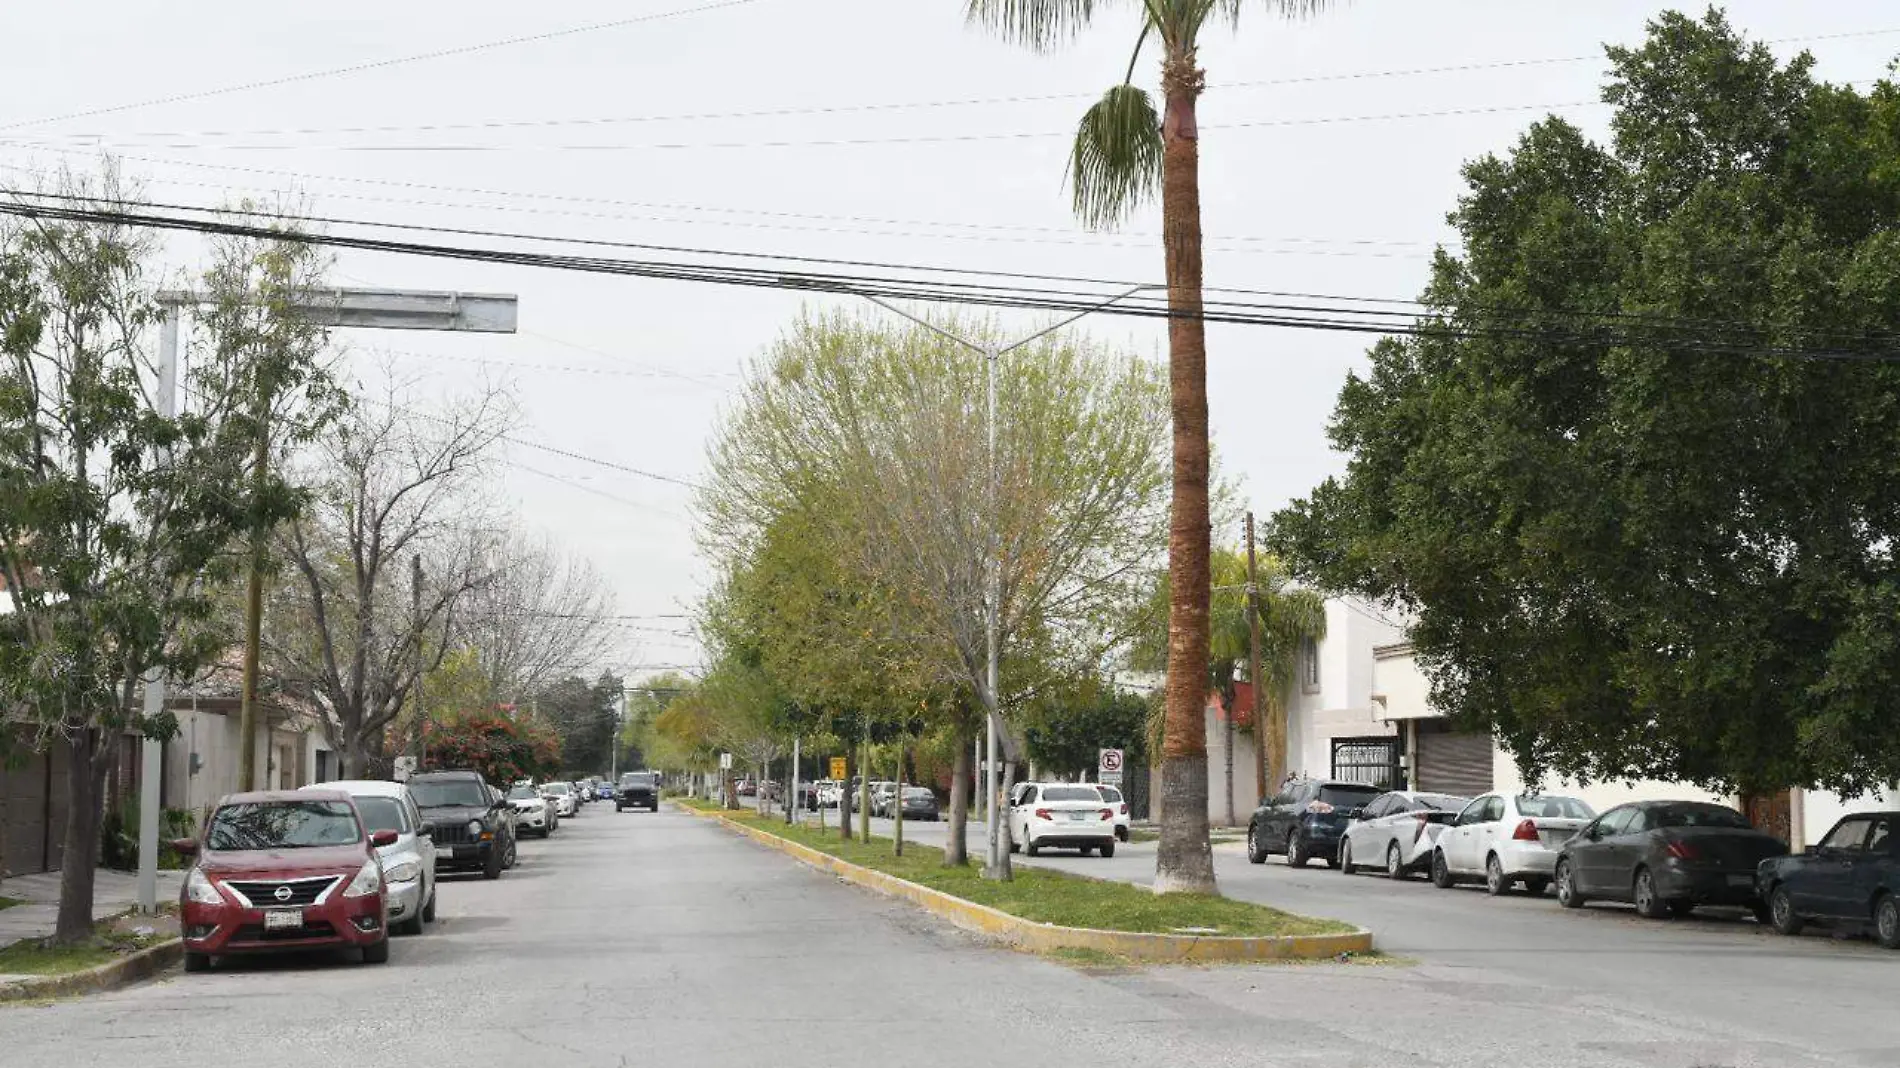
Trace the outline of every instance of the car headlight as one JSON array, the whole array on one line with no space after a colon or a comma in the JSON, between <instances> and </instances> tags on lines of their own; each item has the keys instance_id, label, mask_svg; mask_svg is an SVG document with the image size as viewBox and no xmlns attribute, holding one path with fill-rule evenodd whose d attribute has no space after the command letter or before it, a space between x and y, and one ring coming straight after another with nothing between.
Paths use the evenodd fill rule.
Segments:
<instances>
[{"instance_id":1,"label":"car headlight","mask_svg":"<svg viewBox=\"0 0 1900 1068\"><path fill-rule=\"evenodd\" d=\"M470 821L467 827L468 834L472 836L479 836L485 829L483 822L478 819Z\"/></svg>"},{"instance_id":2,"label":"car headlight","mask_svg":"<svg viewBox=\"0 0 1900 1068\"><path fill-rule=\"evenodd\" d=\"M195 867L190 870L185 883L185 892L188 900L195 903L210 905L225 905L225 898L221 895L201 869Z\"/></svg>"},{"instance_id":3,"label":"car headlight","mask_svg":"<svg viewBox=\"0 0 1900 1068\"><path fill-rule=\"evenodd\" d=\"M378 893L382 887L382 873L377 861L371 860L366 862L353 879L343 895L347 898L360 898Z\"/></svg>"},{"instance_id":4,"label":"car headlight","mask_svg":"<svg viewBox=\"0 0 1900 1068\"><path fill-rule=\"evenodd\" d=\"M387 869L384 874L389 882L407 882L416 880L421 872L421 867L417 862L410 860L404 860Z\"/></svg>"}]
</instances>

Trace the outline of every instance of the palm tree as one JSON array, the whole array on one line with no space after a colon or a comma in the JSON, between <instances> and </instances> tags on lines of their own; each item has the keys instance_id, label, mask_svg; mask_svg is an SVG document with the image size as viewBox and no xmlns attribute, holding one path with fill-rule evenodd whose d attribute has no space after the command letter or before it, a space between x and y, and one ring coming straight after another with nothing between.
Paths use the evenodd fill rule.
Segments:
<instances>
[{"instance_id":1,"label":"palm tree","mask_svg":"<svg viewBox=\"0 0 1900 1068\"><path fill-rule=\"evenodd\" d=\"M1206 390L1197 103L1206 81L1196 56L1202 31L1214 20L1234 25L1250 0L1065 0L966 0L969 18L1034 48L1045 49L1088 27L1098 13L1111 7L1138 6L1140 32L1124 79L1083 114L1068 170L1076 214L1086 226L1111 227L1160 189L1166 276L1170 303L1169 338L1173 431L1173 498L1169 544L1171 585L1165 727L1161 750L1163 803L1155 891L1216 892L1206 812L1207 785L1203 675L1209 644L1209 447ZM1162 52L1163 111L1157 113L1151 95L1131 82L1140 54L1151 39ZM1304 15L1326 7L1326 0L1251 0L1286 16Z\"/></svg>"}]
</instances>

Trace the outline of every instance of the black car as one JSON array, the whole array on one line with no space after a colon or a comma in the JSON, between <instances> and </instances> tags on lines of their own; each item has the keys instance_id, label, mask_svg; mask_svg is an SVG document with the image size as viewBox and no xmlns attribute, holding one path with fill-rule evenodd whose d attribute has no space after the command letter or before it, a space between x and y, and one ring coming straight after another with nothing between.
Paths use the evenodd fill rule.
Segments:
<instances>
[{"instance_id":1,"label":"black car","mask_svg":"<svg viewBox=\"0 0 1900 1068\"><path fill-rule=\"evenodd\" d=\"M1798 935L1808 921L1818 922L1831 927L1869 930L1883 946L1900 950L1900 811L1851 814L1839 820L1818 845L1802 854L1763 860L1756 874L1759 893L1768 904L1770 922L1784 935Z\"/></svg>"},{"instance_id":2,"label":"black car","mask_svg":"<svg viewBox=\"0 0 1900 1068\"><path fill-rule=\"evenodd\" d=\"M650 811L657 811L659 804L659 788L656 774L649 772L629 772L622 775L616 787L615 800L615 811L620 812L627 808L645 808Z\"/></svg>"},{"instance_id":3,"label":"black car","mask_svg":"<svg viewBox=\"0 0 1900 1068\"><path fill-rule=\"evenodd\" d=\"M1284 853L1290 866L1303 867L1310 858L1324 857L1330 867L1339 867L1338 846L1347 824L1369 803L1385 791L1379 786L1343 781L1301 780L1288 783L1280 792L1263 803L1250 820L1248 832L1248 858L1254 864L1264 863L1269 854Z\"/></svg>"},{"instance_id":4,"label":"black car","mask_svg":"<svg viewBox=\"0 0 1900 1068\"><path fill-rule=\"evenodd\" d=\"M903 819L911 820L937 821L941 817L936 795L927 787L906 786L901 789L901 807Z\"/></svg>"},{"instance_id":5,"label":"black car","mask_svg":"<svg viewBox=\"0 0 1900 1068\"><path fill-rule=\"evenodd\" d=\"M1632 902L1641 916L1654 919L1686 915L1701 904L1753 908L1761 919L1766 909L1756 890L1755 871L1765 859L1787 854L1786 843L1754 828L1742 814L1722 805L1685 801L1645 801L1614 807L1580 829L1560 850L1554 870L1558 901L1566 908L1579 908L1593 898Z\"/></svg>"},{"instance_id":6,"label":"black car","mask_svg":"<svg viewBox=\"0 0 1900 1068\"><path fill-rule=\"evenodd\" d=\"M514 823L510 807L499 791L492 788L478 771L434 771L411 776L406 782L432 832L438 871L479 870L486 879L495 879L514 863L516 850Z\"/></svg>"}]
</instances>

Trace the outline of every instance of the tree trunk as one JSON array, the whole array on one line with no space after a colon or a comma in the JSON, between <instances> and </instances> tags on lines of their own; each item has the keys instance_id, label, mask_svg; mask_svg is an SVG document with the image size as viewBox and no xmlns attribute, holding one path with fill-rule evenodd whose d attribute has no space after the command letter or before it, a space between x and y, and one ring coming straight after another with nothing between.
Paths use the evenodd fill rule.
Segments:
<instances>
[{"instance_id":1,"label":"tree trunk","mask_svg":"<svg viewBox=\"0 0 1900 1068\"><path fill-rule=\"evenodd\" d=\"M63 849L58 910L54 942L61 945L74 944L87 938L92 933L94 894L99 836L99 814L105 767L100 762L97 748L100 732L88 729L79 732L79 738L70 745L67 806L68 810Z\"/></svg>"},{"instance_id":2,"label":"tree trunk","mask_svg":"<svg viewBox=\"0 0 1900 1068\"><path fill-rule=\"evenodd\" d=\"M952 780L948 818L948 833L944 849L944 863L948 866L965 866L969 862L966 838L970 808L971 776L973 768L972 749L973 732L966 727L959 727L956 733L954 768Z\"/></svg>"},{"instance_id":3,"label":"tree trunk","mask_svg":"<svg viewBox=\"0 0 1900 1068\"><path fill-rule=\"evenodd\" d=\"M1162 73L1167 105L1164 122L1163 231L1169 302L1170 389L1173 430L1173 485L1169 547L1170 593L1166 704L1162 754L1164 803L1154 891L1217 893L1210 846L1207 807L1208 773L1204 723L1209 636L1210 558L1209 451L1201 223L1199 202L1196 104L1204 79L1191 49L1169 56Z\"/></svg>"},{"instance_id":4,"label":"tree trunk","mask_svg":"<svg viewBox=\"0 0 1900 1068\"><path fill-rule=\"evenodd\" d=\"M6 849L11 783L11 772L4 760L0 758L0 890L4 889L7 861ZM0 744L4 744L4 740L0 740Z\"/></svg>"}]
</instances>

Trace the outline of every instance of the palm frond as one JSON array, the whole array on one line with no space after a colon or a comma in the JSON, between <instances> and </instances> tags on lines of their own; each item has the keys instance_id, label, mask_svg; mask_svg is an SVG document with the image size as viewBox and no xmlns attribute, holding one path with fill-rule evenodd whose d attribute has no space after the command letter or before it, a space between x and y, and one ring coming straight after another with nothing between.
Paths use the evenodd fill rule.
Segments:
<instances>
[{"instance_id":1,"label":"palm frond","mask_svg":"<svg viewBox=\"0 0 1900 1068\"><path fill-rule=\"evenodd\" d=\"M1161 179L1163 147L1159 118L1150 94L1138 87L1126 84L1113 87L1085 113L1079 125L1069 168L1075 214L1083 224L1093 229L1111 229L1157 189Z\"/></svg>"},{"instance_id":2,"label":"palm frond","mask_svg":"<svg viewBox=\"0 0 1900 1068\"><path fill-rule=\"evenodd\" d=\"M966 14L969 21L979 24L1037 50L1045 50L1085 29L1098 8L1105 6L1106 0L966 0Z\"/></svg>"}]
</instances>

